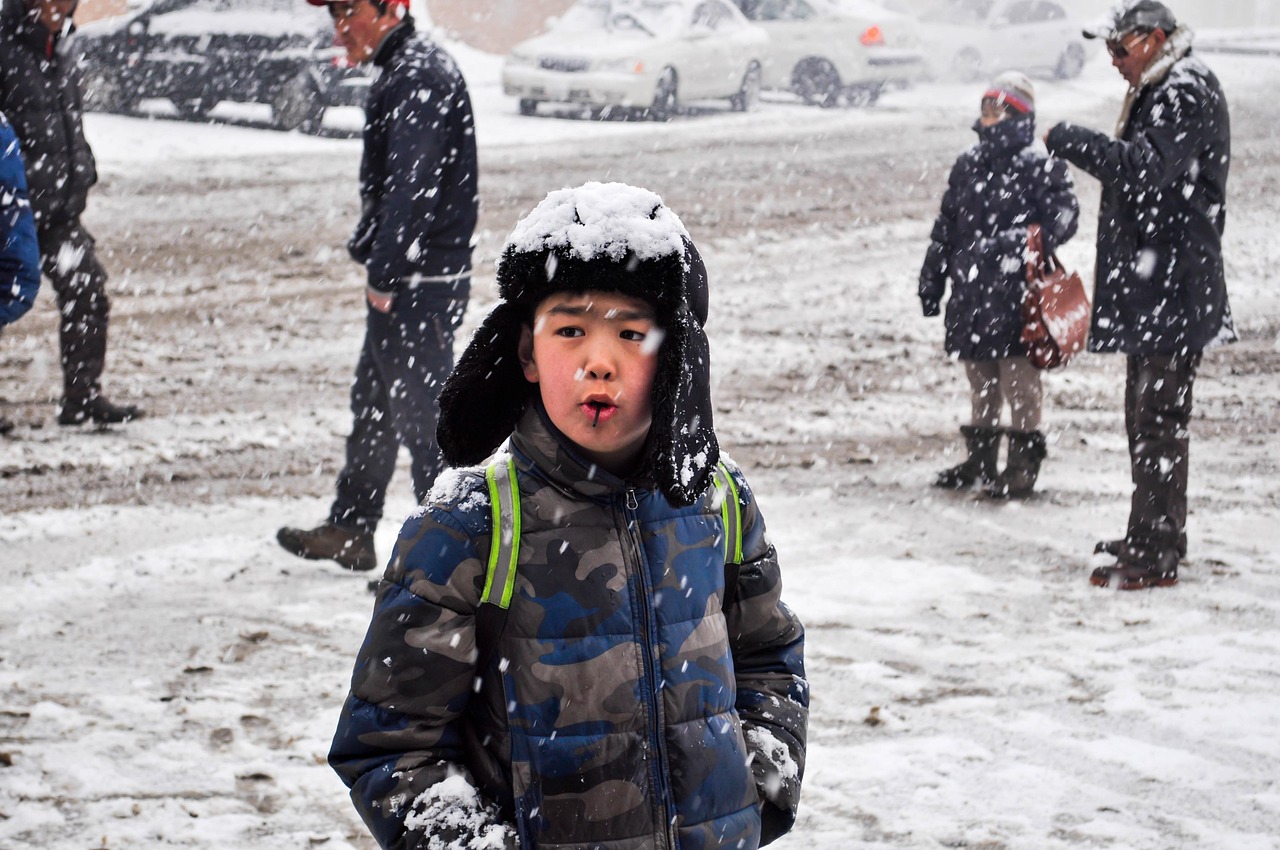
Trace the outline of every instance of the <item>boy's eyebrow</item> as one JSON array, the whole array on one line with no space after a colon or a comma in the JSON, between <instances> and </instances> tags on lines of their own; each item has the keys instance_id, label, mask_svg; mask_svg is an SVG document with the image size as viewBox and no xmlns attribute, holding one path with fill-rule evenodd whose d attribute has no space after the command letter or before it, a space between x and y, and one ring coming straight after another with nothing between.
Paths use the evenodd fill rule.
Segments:
<instances>
[{"instance_id":1,"label":"boy's eyebrow","mask_svg":"<svg viewBox=\"0 0 1280 850\"><path fill-rule=\"evenodd\" d=\"M623 309L610 309L605 312L605 319L627 322L631 321L652 320L654 316L651 310L625 308ZM588 303L586 304L559 304L547 309L547 315L580 316L594 310L594 304Z\"/></svg>"}]
</instances>

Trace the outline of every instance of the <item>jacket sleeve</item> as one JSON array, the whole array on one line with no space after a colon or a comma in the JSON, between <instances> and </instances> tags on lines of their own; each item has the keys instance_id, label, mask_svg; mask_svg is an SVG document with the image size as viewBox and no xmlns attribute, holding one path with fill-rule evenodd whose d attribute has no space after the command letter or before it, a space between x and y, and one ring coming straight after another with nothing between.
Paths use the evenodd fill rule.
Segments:
<instances>
[{"instance_id":1,"label":"jacket sleeve","mask_svg":"<svg viewBox=\"0 0 1280 850\"><path fill-rule=\"evenodd\" d=\"M1060 123L1050 130L1046 138L1046 145L1052 154L1067 160L1104 183L1114 186L1139 186L1150 189L1163 189L1186 172L1208 141L1213 129L1205 113L1211 107L1205 92L1200 92L1193 83L1167 83L1154 89L1152 113L1161 117L1158 123L1139 128L1130 141L1114 138L1099 132L1066 122Z\"/></svg>"},{"instance_id":2,"label":"jacket sleeve","mask_svg":"<svg viewBox=\"0 0 1280 850\"><path fill-rule=\"evenodd\" d=\"M25 178L25 169L16 135L0 115L0 327L13 323L33 306L40 285L41 275L37 235Z\"/></svg>"},{"instance_id":3,"label":"jacket sleeve","mask_svg":"<svg viewBox=\"0 0 1280 850\"><path fill-rule=\"evenodd\" d=\"M1040 201L1041 217L1040 222L1045 251L1052 253L1076 234L1079 216L1079 208L1071 176L1065 161L1051 158L1046 165L1047 182L1043 196Z\"/></svg>"},{"instance_id":4,"label":"jacket sleeve","mask_svg":"<svg viewBox=\"0 0 1280 850\"><path fill-rule=\"evenodd\" d=\"M428 250L426 233L445 190L441 179L446 135L444 124L451 119L452 94L415 76L407 75L391 81L386 100L388 104L385 177L374 220L368 223L372 233L372 242L366 265L369 287L382 292L396 292L404 279L412 275L418 267L417 258Z\"/></svg>"},{"instance_id":5,"label":"jacket sleeve","mask_svg":"<svg viewBox=\"0 0 1280 850\"><path fill-rule=\"evenodd\" d=\"M942 200L940 213L936 219L931 232L931 240L919 278L919 296L924 316L931 317L939 314L954 246L958 193L957 182L960 178L962 160L958 160L950 172L947 188Z\"/></svg>"},{"instance_id":6,"label":"jacket sleeve","mask_svg":"<svg viewBox=\"0 0 1280 850\"><path fill-rule=\"evenodd\" d=\"M500 820L496 805L481 798L464 766L461 724L476 672L476 617L486 564L478 559L472 535L453 513L431 507L406 521L380 588L368 632L357 657L352 683L328 757L331 765L351 790L352 801L381 847L396 850L426 848L429 836L449 836L461 846L513 847L514 831Z\"/></svg>"},{"instance_id":7,"label":"jacket sleeve","mask_svg":"<svg viewBox=\"0 0 1280 850\"><path fill-rule=\"evenodd\" d=\"M767 844L785 834L796 820L805 762L809 691L803 663L804 629L798 618L781 599L781 577L776 551L768 539L763 520L746 483L734 469L743 510L743 562L738 570L736 595L725 612L738 692L736 706L740 717L762 803L762 844Z\"/></svg>"}]
</instances>

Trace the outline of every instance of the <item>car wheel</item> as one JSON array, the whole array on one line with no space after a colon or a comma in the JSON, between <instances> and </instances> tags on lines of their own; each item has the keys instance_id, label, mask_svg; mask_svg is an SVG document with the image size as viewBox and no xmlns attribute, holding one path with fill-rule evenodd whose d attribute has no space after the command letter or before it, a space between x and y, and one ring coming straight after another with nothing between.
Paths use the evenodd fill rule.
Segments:
<instances>
[{"instance_id":1,"label":"car wheel","mask_svg":"<svg viewBox=\"0 0 1280 850\"><path fill-rule=\"evenodd\" d=\"M830 62L824 59L810 58L798 63L793 73L792 87L808 103L827 108L838 105L842 87L838 72Z\"/></svg>"},{"instance_id":2,"label":"car wheel","mask_svg":"<svg viewBox=\"0 0 1280 850\"><path fill-rule=\"evenodd\" d=\"M301 130L307 133L317 132L321 125L325 109L325 105L321 94L309 75L301 71L284 83L276 94L271 104L274 127L284 131Z\"/></svg>"},{"instance_id":3,"label":"car wheel","mask_svg":"<svg viewBox=\"0 0 1280 850\"><path fill-rule=\"evenodd\" d=\"M983 71L981 54L975 48L967 47L962 49L953 57L951 65L952 72L955 79L962 82L978 82L982 77Z\"/></svg>"},{"instance_id":4,"label":"car wheel","mask_svg":"<svg viewBox=\"0 0 1280 850\"><path fill-rule=\"evenodd\" d=\"M173 102L180 116L188 120L205 120L217 101L201 97L175 100Z\"/></svg>"},{"instance_id":5,"label":"car wheel","mask_svg":"<svg viewBox=\"0 0 1280 850\"><path fill-rule=\"evenodd\" d=\"M1085 52L1080 44L1071 44L1064 51L1058 61L1054 72L1056 77L1060 79L1071 79L1077 77L1081 72L1085 63Z\"/></svg>"},{"instance_id":6,"label":"car wheel","mask_svg":"<svg viewBox=\"0 0 1280 850\"><path fill-rule=\"evenodd\" d=\"M670 121L677 111L678 107L678 83L675 73L671 68L667 68L660 77L656 85L654 99L649 111L651 120L659 122Z\"/></svg>"},{"instance_id":7,"label":"car wheel","mask_svg":"<svg viewBox=\"0 0 1280 850\"><path fill-rule=\"evenodd\" d=\"M752 62L745 73L741 86L737 94L733 95L730 99L732 110L740 112L746 112L754 110L759 102L761 87L761 71L758 63Z\"/></svg>"},{"instance_id":8,"label":"car wheel","mask_svg":"<svg viewBox=\"0 0 1280 850\"><path fill-rule=\"evenodd\" d=\"M128 112L136 105L136 99L119 72L107 69L98 68L88 72L84 78L83 89L83 106L87 111L108 112Z\"/></svg>"},{"instance_id":9,"label":"car wheel","mask_svg":"<svg viewBox=\"0 0 1280 850\"><path fill-rule=\"evenodd\" d=\"M531 116L536 114L539 101L535 99L521 98L518 105L519 114L525 116Z\"/></svg>"},{"instance_id":10,"label":"car wheel","mask_svg":"<svg viewBox=\"0 0 1280 850\"><path fill-rule=\"evenodd\" d=\"M883 83L869 83L860 85L852 86L846 90L846 99L849 106L856 107L871 107L877 103L884 88Z\"/></svg>"}]
</instances>

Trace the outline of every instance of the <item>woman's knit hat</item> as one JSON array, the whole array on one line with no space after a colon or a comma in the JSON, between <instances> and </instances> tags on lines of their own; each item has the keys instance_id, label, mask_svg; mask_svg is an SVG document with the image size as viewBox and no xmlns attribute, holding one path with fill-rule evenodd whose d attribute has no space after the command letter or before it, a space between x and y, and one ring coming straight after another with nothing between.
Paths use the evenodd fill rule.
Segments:
<instances>
[{"instance_id":1,"label":"woman's knit hat","mask_svg":"<svg viewBox=\"0 0 1280 850\"><path fill-rule=\"evenodd\" d=\"M579 187L551 192L513 231L498 263L497 282L501 300L478 328L441 392L437 438L447 464L454 466L479 465L509 436L537 387L525 379L517 354L521 328L529 323L539 302L556 292L611 291L638 298L653 306L656 326L663 334L652 393L652 419L647 452L658 487L674 505L690 505L706 491L720 454L711 419L709 345L703 327L707 318L709 297L705 267L682 222L653 192L624 184L590 182Z\"/></svg>"},{"instance_id":2,"label":"woman's knit hat","mask_svg":"<svg viewBox=\"0 0 1280 850\"><path fill-rule=\"evenodd\" d=\"M1035 87L1026 75L1015 71L1007 71L995 77L983 95L983 100L993 100L1019 113L1030 114L1035 112Z\"/></svg>"}]
</instances>

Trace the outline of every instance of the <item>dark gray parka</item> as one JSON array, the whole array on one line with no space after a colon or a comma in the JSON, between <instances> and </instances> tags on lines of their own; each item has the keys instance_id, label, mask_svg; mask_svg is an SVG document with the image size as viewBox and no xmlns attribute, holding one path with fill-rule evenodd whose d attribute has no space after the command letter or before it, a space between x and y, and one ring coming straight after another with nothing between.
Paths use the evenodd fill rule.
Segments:
<instances>
[{"instance_id":1,"label":"dark gray parka","mask_svg":"<svg viewBox=\"0 0 1280 850\"><path fill-rule=\"evenodd\" d=\"M1228 107L1217 77L1190 50L1190 31L1176 31L1136 91L1131 91L1117 138L1063 122L1052 129L1047 138L1048 149L1101 181L1094 302L1089 349L1153 356L1200 351L1211 343L1236 340L1227 297L1221 249L1230 148Z\"/></svg>"},{"instance_id":2,"label":"dark gray parka","mask_svg":"<svg viewBox=\"0 0 1280 850\"><path fill-rule=\"evenodd\" d=\"M919 279L919 292L924 316L937 315L943 295L950 289L945 318L945 350L963 360L984 361L1025 355L1020 336L1023 323L1021 309L1026 277L1024 256L1030 224L1040 224L1046 250L1052 251L1075 235L1079 210L1066 162L1050 159L1034 139L1034 115L1013 116L987 128L974 124L980 142L961 155L953 166Z\"/></svg>"},{"instance_id":3,"label":"dark gray parka","mask_svg":"<svg viewBox=\"0 0 1280 850\"><path fill-rule=\"evenodd\" d=\"M65 39L36 22L22 0L5 0L0 15L0 111L6 115L22 143L30 199L37 226L42 232L73 224L85 208L89 188L97 182L96 162L82 130L82 98L76 61Z\"/></svg>"}]
</instances>

